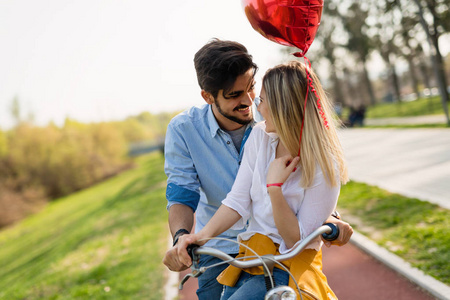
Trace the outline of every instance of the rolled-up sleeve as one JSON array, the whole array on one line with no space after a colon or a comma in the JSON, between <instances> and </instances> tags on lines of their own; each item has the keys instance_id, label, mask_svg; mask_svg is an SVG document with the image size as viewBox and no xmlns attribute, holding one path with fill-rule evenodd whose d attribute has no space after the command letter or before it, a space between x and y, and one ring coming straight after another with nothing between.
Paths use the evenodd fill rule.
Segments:
<instances>
[{"instance_id":1,"label":"rolled-up sleeve","mask_svg":"<svg viewBox=\"0 0 450 300\"><path fill-rule=\"evenodd\" d=\"M200 185L197 173L186 142L183 135L181 133L180 125L170 123L166 132L165 149L165 172L168 178L167 182L166 197L168 202L167 209L174 204L183 204L189 206L195 212L199 202L200 196Z\"/></svg>"}]
</instances>

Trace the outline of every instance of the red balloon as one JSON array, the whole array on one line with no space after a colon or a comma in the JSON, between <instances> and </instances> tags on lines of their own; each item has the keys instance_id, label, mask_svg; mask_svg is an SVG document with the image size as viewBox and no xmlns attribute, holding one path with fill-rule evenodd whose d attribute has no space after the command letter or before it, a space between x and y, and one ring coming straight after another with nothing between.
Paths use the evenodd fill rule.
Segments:
<instances>
[{"instance_id":1,"label":"red balloon","mask_svg":"<svg viewBox=\"0 0 450 300\"><path fill-rule=\"evenodd\" d=\"M282 45L296 47L301 50L300 56L305 55L314 39L321 19L323 4L323 0L242 0L245 13L250 23L254 29L266 38Z\"/></svg>"}]
</instances>

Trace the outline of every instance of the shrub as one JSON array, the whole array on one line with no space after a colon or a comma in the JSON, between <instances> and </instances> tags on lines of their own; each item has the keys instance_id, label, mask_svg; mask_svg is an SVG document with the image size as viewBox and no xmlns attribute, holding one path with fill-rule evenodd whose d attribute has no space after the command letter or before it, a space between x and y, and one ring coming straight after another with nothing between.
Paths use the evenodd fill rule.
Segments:
<instances>
[{"instance_id":1,"label":"shrub","mask_svg":"<svg viewBox=\"0 0 450 300\"><path fill-rule=\"evenodd\" d=\"M126 168L130 163L126 156L127 144L121 133L117 131L113 125L107 123L91 124L87 125L71 121L67 121L63 128L59 128L54 125L50 125L46 127L38 127L27 124L21 124L9 132L6 139L4 134L0 135L0 143L8 147L0 146L0 182L1 186L0 199L0 207L3 212L0 216L0 226L11 222L33 211L32 206L38 202L41 203L45 199L60 197L89 186Z\"/></svg>"},{"instance_id":2,"label":"shrub","mask_svg":"<svg viewBox=\"0 0 450 300\"><path fill-rule=\"evenodd\" d=\"M129 143L146 141L161 142L164 137L167 125L175 113L163 113L156 115L145 112L124 121L95 123L88 124L82 123L67 118L62 128L51 123L43 128L23 122L8 132L0 131L0 227L17 220L34 211L36 207L40 207L46 200L67 195L73 192L87 187L106 178L116 174L122 170L131 166L131 162L127 155Z\"/></svg>"}]
</instances>

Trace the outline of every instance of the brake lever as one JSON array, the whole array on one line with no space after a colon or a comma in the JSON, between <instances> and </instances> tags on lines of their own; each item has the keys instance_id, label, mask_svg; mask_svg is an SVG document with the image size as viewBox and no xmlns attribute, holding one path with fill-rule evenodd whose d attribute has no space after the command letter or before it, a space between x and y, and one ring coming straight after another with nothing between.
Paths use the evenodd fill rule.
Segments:
<instances>
[{"instance_id":1,"label":"brake lever","mask_svg":"<svg viewBox=\"0 0 450 300\"><path fill-rule=\"evenodd\" d=\"M184 283L190 278L196 278L200 276L203 272L201 270L195 269L195 270L193 269L192 272L184 276L179 285L179 290L182 290L183 288ZM190 267L192 268L194 267Z\"/></svg>"},{"instance_id":2,"label":"brake lever","mask_svg":"<svg viewBox=\"0 0 450 300\"><path fill-rule=\"evenodd\" d=\"M192 272L184 276L179 285L179 290L182 290L183 288L184 283L190 278L196 278L200 276L206 270L202 269L204 268L200 269L199 264L200 255L197 255L194 250L201 246L194 244L190 244L186 249L192 260L192 264L191 268Z\"/></svg>"}]
</instances>

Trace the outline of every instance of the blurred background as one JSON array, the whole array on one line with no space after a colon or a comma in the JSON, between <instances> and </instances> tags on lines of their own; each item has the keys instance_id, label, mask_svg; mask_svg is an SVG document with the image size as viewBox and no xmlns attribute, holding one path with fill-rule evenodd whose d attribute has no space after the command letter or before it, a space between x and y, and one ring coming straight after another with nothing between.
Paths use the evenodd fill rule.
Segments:
<instances>
[{"instance_id":1,"label":"blurred background","mask_svg":"<svg viewBox=\"0 0 450 300\"><path fill-rule=\"evenodd\" d=\"M258 65L257 94L265 71L276 64L297 58L290 55L298 49L285 47L267 40L252 28L245 15L240 1L199 0L195 1L93 0L64 1L58 0L0 0L0 187L0 299L162 299L166 279L161 259L168 244L163 146L167 124L174 115L191 106L203 104L193 64L194 53L212 38L235 40L245 45ZM448 286L450 282L450 258L449 211L410 192L414 189L437 192L448 209L448 180L450 41L449 0L325 0L319 30L307 54L334 104L337 119L342 121L344 130L340 130L353 181L342 188L338 208L354 228ZM353 285L349 288L335 282L342 292L353 291L356 296L342 299L360 299L361 293L385 291L380 277L394 286L399 284L382 274L376 279L349 253L340 256L351 257L351 264L362 266L362 273L344 274L344 265L337 266L334 278L345 279ZM345 130L346 127L382 127L376 130ZM413 299L401 291L389 298ZM352 278L363 279L370 285L354 284ZM368 175L378 175L382 178L371 182ZM395 164L404 161L408 163L405 168ZM414 294L417 287L405 287ZM372 299L386 298L377 294Z\"/></svg>"},{"instance_id":2,"label":"blurred background","mask_svg":"<svg viewBox=\"0 0 450 300\"><path fill-rule=\"evenodd\" d=\"M258 82L266 70L277 63L295 58L290 54L296 50L281 46L266 39L252 29L243 12L240 1L104 1L45 1L3 0L0 4L0 123L0 227L8 224L33 211L47 201L86 187L129 167L131 163L129 156L161 145L167 124L175 114L192 105L203 104L192 63L196 51L213 37L238 41L246 45L261 69L256 77ZM391 117L409 115L443 114L448 122L448 78L450 74L450 29L449 2L444 0L410 1L395 0L375 1L330 1L325 2L321 24L314 42L307 54L335 104L337 114L347 126L362 125L365 117Z\"/></svg>"}]
</instances>

